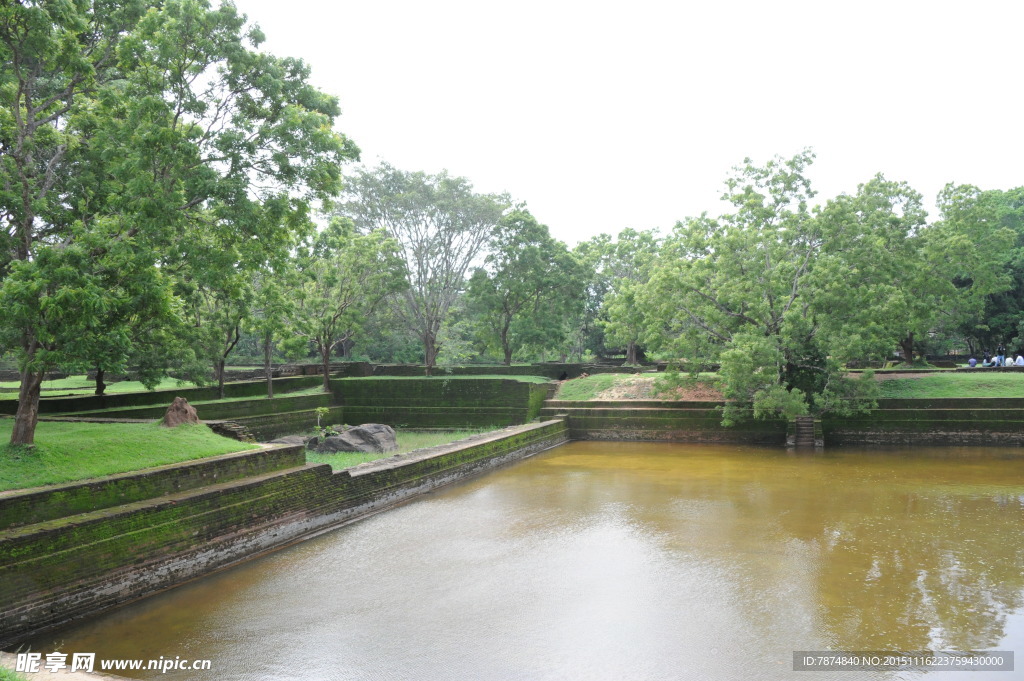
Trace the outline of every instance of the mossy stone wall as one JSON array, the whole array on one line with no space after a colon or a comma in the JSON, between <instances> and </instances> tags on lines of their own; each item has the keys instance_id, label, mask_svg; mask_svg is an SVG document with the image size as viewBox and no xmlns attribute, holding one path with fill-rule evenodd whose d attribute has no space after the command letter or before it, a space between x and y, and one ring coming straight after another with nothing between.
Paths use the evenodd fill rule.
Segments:
<instances>
[{"instance_id":1,"label":"mossy stone wall","mask_svg":"<svg viewBox=\"0 0 1024 681\"><path fill-rule=\"evenodd\" d=\"M548 400L541 411L541 418L550 418L564 414L568 421L570 436L573 440L602 440L740 443L755 444L786 444L786 420L759 420L751 417L733 426L723 426L718 402L675 402L643 401L601 402Z\"/></svg>"},{"instance_id":2,"label":"mossy stone wall","mask_svg":"<svg viewBox=\"0 0 1024 681\"><path fill-rule=\"evenodd\" d=\"M449 380L439 377L426 378L378 379L332 379L331 386L335 397L334 404L342 407L342 417L347 424L384 423L395 427L418 428L479 428L524 423L536 417L547 392L547 385L506 379Z\"/></svg>"},{"instance_id":3,"label":"mossy stone wall","mask_svg":"<svg viewBox=\"0 0 1024 681\"><path fill-rule=\"evenodd\" d=\"M300 447L273 447L267 449L236 453L105 477L84 482L5 492L0 495L0 530L78 514L194 489L218 482L225 482L283 469L304 465L306 456Z\"/></svg>"},{"instance_id":4,"label":"mossy stone wall","mask_svg":"<svg viewBox=\"0 0 1024 681\"><path fill-rule=\"evenodd\" d=\"M306 410L330 406L333 396L329 393L293 396L283 395L269 399L265 397L248 400L239 400L192 405L201 420L233 420L238 418L271 415L279 413ZM119 409L110 409L94 412L90 411L76 412L76 415L108 418L155 419L163 418L170 403L157 406L138 407Z\"/></svg>"},{"instance_id":5,"label":"mossy stone wall","mask_svg":"<svg viewBox=\"0 0 1024 681\"><path fill-rule=\"evenodd\" d=\"M839 417L827 415L822 418L822 428L826 445L887 445L900 444L939 445L1024 445L1024 399L1010 398L934 398L930 399L886 399L878 401L878 408L870 413Z\"/></svg>"},{"instance_id":6,"label":"mossy stone wall","mask_svg":"<svg viewBox=\"0 0 1024 681\"><path fill-rule=\"evenodd\" d=\"M291 411L255 416L233 417L232 421L244 427L259 441L265 442L283 436L312 432L318 423L316 413L310 409L301 411ZM328 415L320 420L321 425L345 424L343 407L330 407Z\"/></svg>"}]
</instances>

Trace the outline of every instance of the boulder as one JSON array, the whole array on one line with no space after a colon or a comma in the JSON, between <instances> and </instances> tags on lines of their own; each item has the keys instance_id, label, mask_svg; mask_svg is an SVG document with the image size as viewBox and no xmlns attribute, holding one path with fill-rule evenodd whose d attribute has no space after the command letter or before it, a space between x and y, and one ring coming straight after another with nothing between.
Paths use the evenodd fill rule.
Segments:
<instances>
[{"instance_id":1,"label":"boulder","mask_svg":"<svg viewBox=\"0 0 1024 681\"><path fill-rule=\"evenodd\" d=\"M266 444L275 444L298 445L306 445L309 440L307 437L299 435L288 435L271 440Z\"/></svg>"},{"instance_id":2,"label":"boulder","mask_svg":"<svg viewBox=\"0 0 1024 681\"><path fill-rule=\"evenodd\" d=\"M323 439L315 438L306 445L311 449L319 453L348 452L381 453L397 449L395 430L386 424L362 424L348 429L336 435L332 435Z\"/></svg>"},{"instance_id":3,"label":"boulder","mask_svg":"<svg viewBox=\"0 0 1024 681\"><path fill-rule=\"evenodd\" d=\"M162 423L163 427L175 427L182 424L197 424L200 422L195 408L190 405L185 398L180 397L176 397L165 413Z\"/></svg>"}]
</instances>

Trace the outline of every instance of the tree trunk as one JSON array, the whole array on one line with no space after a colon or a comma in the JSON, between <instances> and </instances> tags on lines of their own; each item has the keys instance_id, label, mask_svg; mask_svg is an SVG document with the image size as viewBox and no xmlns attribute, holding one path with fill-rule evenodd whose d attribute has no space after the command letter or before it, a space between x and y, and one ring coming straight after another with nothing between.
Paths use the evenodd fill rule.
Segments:
<instances>
[{"instance_id":1,"label":"tree trunk","mask_svg":"<svg viewBox=\"0 0 1024 681\"><path fill-rule=\"evenodd\" d=\"M321 347L322 377L322 382L323 392L327 393L331 392L329 377L329 370L331 347L328 343Z\"/></svg>"},{"instance_id":2,"label":"tree trunk","mask_svg":"<svg viewBox=\"0 0 1024 681\"><path fill-rule=\"evenodd\" d=\"M424 353L425 375L430 376L436 361L437 356L439 352L439 347L436 342L436 336L432 331L428 331L423 334L424 348Z\"/></svg>"},{"instance_id":3,"label":"tree trunk","mask_svg":"<svg viewBox=\"0 0 1024 681\"><path fill-rule=\"evenodd\" d=\"M224 400L225 396L225 390L224 386L226 359L240 340L240 328L237 323L232 330L228 331L226 339L226 344L222 353L219 359L215 361L215 369L217 377L219 398Z\"/></svg>"},{"instance_id":4,"label":"tree trunk","mask_svg":"<svg viewBox=\"0 0 1024 681\"><path fill-rule=\"evenodd\" d=\"M906 337L900 340L900 345L904 363L910 366L913 362L913 354L914 336L913 332L909 332Z\"/></svg>"},{"instance_id":5,"label":"tree trunk","mask_svg":"<svg viewBox=\"0 0 1024 681\"><path fill-rule=\"evenodd\" d=\"M512 360L512 350L508 338L509 325L507 324L501 329L500 338L504 354L504 362L505 366L511 366Z\"/></svg>"},{"instance_id":6,"label":"tree trunk","mask_svg":"<svg viewBox=\"0 0 1024 681\"><path fill-rule=\"evenodd\" d=\"M218 384L218 391L219 399L225 399L225 372L226 358L221 358L215 361L215 373Z\"/></svg>"},{"instance_id":7,"label":"tree trunk","mask_svg":"<svg viewBox=\"0 0 1024 681\"><path fill-rule=\"evenodd\" d=\"M637 357L637 346L635 341L630 340L627 345L626 357L625 364L630 365L634 365L638 364Z\"/></svg>"},{"instance_id":8,"label":"tree trunk","mask_svg":"<svg viewBox=\"0 0 1024 681\"><path fill-rule=\"evenodd\" d=\"M273 398L273 380L271 363L272 333L266 330L264 340L264 367L267 386L267 395L268 399Z\"/></svg>"},{"instance_id":9,"label":"tree trunk","mask_svg":"<svg viewBox=\"0 0 1024 681\"><path fill-rule=\"evenodd\" d=\"M38 415L41 384L45 375L45 370L33 372L25 368L21 373L21 381L18 406L10 440L10 445L34 446L34 434L38 420Z\"/></svg>"},{"instance_id":10,"label":"tree trunk","mask_svg":"<svg viewBox=\"0 0 1024 681\"><path fill-rule=\"evenodd\" d=\"M103 379L104 377L104 371L101 367L97 367L95 381L95 395L99 396L103 395L105 391L106 385Z\"/></svg>"}]
</instances>

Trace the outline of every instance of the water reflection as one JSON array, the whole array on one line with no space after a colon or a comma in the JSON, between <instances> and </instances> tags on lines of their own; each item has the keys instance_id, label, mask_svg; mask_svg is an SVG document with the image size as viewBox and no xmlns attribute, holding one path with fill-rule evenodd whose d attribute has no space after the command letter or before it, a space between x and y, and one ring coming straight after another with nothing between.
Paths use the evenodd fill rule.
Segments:
<instances>
[{"instance_id":1,"label":"water reflection","mask_svg":"<svg viewBox=\"0 0 1024 681\"><path fill-rule=\"evenodd\" d=\"M94 651L107 658L191 657L215 660L209 676L167 674L164 678L257 679L502 679L793 678L793 650L1024 649L1024 532L1024 460L1011 450L832 451L820 456L798 456L768 449L633 443L573 443L529 461L389 511L301 545L140 603L34 643L40 651L51 651L57 638L66 651ZM796 678L900 678L900 674L798 673Z\"/></svg>"}]
</instances>

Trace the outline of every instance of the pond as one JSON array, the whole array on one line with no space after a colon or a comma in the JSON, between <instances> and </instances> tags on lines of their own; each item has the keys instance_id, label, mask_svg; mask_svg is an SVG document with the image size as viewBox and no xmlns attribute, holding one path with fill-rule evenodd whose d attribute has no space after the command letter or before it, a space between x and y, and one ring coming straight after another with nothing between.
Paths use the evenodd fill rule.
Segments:
<instances>
[{"instance_id":1,"label":"pond","mask_svg":"<svg viewBox=\"0 0 1024 681\"><path fill-rule=\"evenodd\" d=\"M208 672L139 672L138 678L242 680L326 679L791 679L960 679L963 672L793 672L793 651L1024 651L1024 454L1013 448L836 449L814 454L796 454L770 448L642 443L575 442L466 483L452 486L300 544L32 641L35 651L95 652L98 659L210 659ZM969 679L1012 679L1014 672L974 672Z\"/></svg>"}]
</instances>

